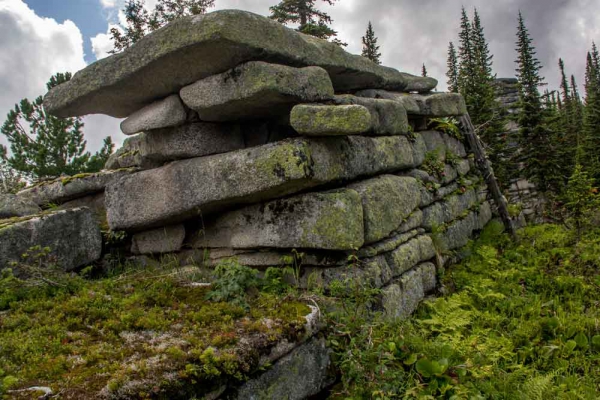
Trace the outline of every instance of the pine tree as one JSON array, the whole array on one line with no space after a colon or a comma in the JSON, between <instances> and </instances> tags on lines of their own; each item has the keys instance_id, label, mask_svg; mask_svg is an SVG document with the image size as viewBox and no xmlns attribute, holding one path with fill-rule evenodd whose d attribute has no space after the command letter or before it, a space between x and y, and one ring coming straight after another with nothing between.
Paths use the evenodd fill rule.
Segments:
<instances>
[{"instance_id":1,"label":"pine tree","mask_svg":"<svg viewBox=\"0 0 600 400\"><path fill-rule=\"evenodd\" d=\"M421 73L422 77L427 77L428 75L428 74L425 64L423 63L422 67L422 71Z\"/></svg>"},{"instance_id":2,"label":"pine tree","mask_svg":"<svg viewBox=\"0 0 600 400\"><path fill-rule=\"evenodd\" d=\"M126 26L113 27L110 31L113 42L114 48L110 53L116 53L124 50L138 41L147 34L156 30L178 18L189 15L196 15L205 13L207 9L214 6L214 0L159 0L153 11L149 12L146 7L145 0L127 0L122 11L125 16L126 22Z\"/></svg>"},{"instance_id":3,"label":"pine tree","mask_svg":"<svg viewBox=\"0 0 600 400\"><path fill-rule=\"evenodd\" d=\"M600 182L600 67L598 59L598 51L594 42L592 52L588 52L587 56L585 80L585 106L584 110L582 144L583 156L582 154L583 163L597 182Z\"/></svg>"},{"instance_id":4,"label":"pine tree","mask_svg":"<svg viewBox=\"0 0 600 400\"><path fill-rule=\"evenodd\" d=\"M336 39L338 33L329 26L333 21L328 14L317 9L315 5L316 0L282 0L279 4L270 7L271 14L270 18L284 24L290 23L298 25L297 31L323 39L330 40L335 43L342 46L346 46L346 44ZM327 4L332 5L338 0L323 0Z\"/></svg>"},{"instance_id":5,"label":"pine tree","mask_svg":"<svg viewBox=\"0 0 600 400\"><path fill-rule=\"evenodd\" d=\"M471 35L472 31L471 24L464 7L462 9L459 38L459 47L458 56L459 60L458 77L458 82L459 92L464 96L466 101L469 95L473 92L473 78L475 74L475 67L473 53L473 43Z\"/></svg>"},{"instance_id":6,"label":"pine tree","mask_svg":"<svg viewBox=\"0 0 600 400\"><path fill-rule=\"evenodd\" d=\"M535 183L540 191L544 192L549 190L558 173L554 164L553 150L551 140L551 133L545 123L545 119L548 115L543 108L539 88L544 85L543 78L540 74L542 67L536 56L536 52L521 12L519 12L518 21L516 49L518 53L516 73L519 81L519 105L518 122L520 126L521 161L524 165L523 171L524 175Z\"/></svg>"},{"instance_id":7,"label":"pine tree","mask_svg":"<svg viewBox=\"0 0 600 400\"><path fill-rule=\"evenodd\" d=\"M463 95L470 115L477 132L487 147L488 154L494 166L496 175L503 184L508 185L511 178L511 167L510 156L507 152L507 138L502 134L505 130L505 121L500 106L496 100L496 94L492 69L492 59L485 36L483 26L479 14L475 9L472 23L469 19L465 9L463 7L461 17L461 27L459 35L460 42L458 60L455 61L455 56L454 44L450 44L448 60L448 75L451 92L456 84L459 93Z\"/></svg>"},{"instance_id":8,"label":"pine tree","mask_svg":"<svg viewBox=\"0 0 600 400\"><path fill-rule=\"evenodd\" d=\"M9 167L21 173L30 179L35 180L58 177L62 174L72 175L83 172L95 172L101 169L112 151L113 145L110 137L106 138L102 150L94 155L85 152L86 142L83 135L83 124L80 118L70 118L62 119L46 114L43 108L43 99L41 95L32 102L25 98L9 112L6 120L0 129L1 134L5 135L10 144L11 156L8 155L8 149L4 146L0 146L0 156ZM57 85L68 81L71 77L70 73L63 74L59 73L51 78L47 85L48 90Z\"/></svg>"},{"instance_id":9,"label":"pine tree","mask_svg":"<svg viewBox=\"0 0 600 400\"><path fill-rule=\"evenodd\" d=\"M449 92L457 93L459 89L459 85L458 78L459 70L458 59L455 47L453 42L449 42L448 54L447 67L448 69L446 75L448 79L447 83Z\"/></svg>"},{"instance_id":10,"label":"pine tree","mask_svg":"<svg viewBox=\"0 0 600 400\"><path fill-rule=\"evenodd\" d=\"M381 64L380 58L382 54L379 52L380 46L377 45L378 40L374 32L371 21L369 21L367 30L365 36L362 37L363 48L362 52L362 56L372 61L377 64Z\"/></svg>"}]
</instances>

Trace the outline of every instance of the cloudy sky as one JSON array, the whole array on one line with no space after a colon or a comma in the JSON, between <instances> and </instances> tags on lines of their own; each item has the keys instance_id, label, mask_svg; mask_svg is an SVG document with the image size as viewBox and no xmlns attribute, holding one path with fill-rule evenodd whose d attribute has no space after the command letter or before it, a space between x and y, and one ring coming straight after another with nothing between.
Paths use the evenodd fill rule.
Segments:
<instances>
[{"instance_id":1,"label":"cloudy sky","mask_svg":"<svg viewBox=\"0 0 600 400\"><path fill-rule=\"evenodd\" d=\"M445 89L445 67L448 42L456 40L461 6L472 12L473 7L478 7L494 58L494 68L499 77L514 77L514 48L517 11L522 11L544 67L543 74L551 87L556 87L558 80L557 61L560 56L564 59L569 73L575 74L579 82L583 83L585 56L593 41L600 43L600 0L339 0L335 6L319 5L330 14L341 39L349 44L347 51L360 54L362 37L368 21L372 21L381 46L383 64L404 71L418 74L424 62L430 75L440 80L439 89ZM108 33L110 26L119 22L119 11L126 0L0 0L0 124L9 110L23 97L34 98L44 93L46 80L53 74L62 71L76 71L102 57L112 48ZM104 116L87 116L85 131L89 149L96 150L105 136L110 135L118 144L124 139L118 128L119 120ZM278 0L216 0L216 9L242 9L268 16L268 8ZM147 0L148 7L152 7L156 0Z\"/></svg>"}]
</instances>

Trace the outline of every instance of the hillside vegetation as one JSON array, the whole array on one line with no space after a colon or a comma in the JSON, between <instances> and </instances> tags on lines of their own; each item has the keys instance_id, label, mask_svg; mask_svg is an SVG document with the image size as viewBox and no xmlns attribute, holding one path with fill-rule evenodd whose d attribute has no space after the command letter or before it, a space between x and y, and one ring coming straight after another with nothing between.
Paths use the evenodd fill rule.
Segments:
<instances>
[{"instance_id":1,"label":"hillside vegetation","mask_svg":"<svg viewBox=\"0 0 600 400\"><path fill-rule=\"evenodd\" d=\"M342 373L342 384L334 390L334 398L358 398L525 399L597 399L600 395L600 332L598 303L600 299L600 238L597 231L588 233L578 240L575 232L559 225L538 225L521 230L519 243L511 243L496 224L490 224L480 239L466 249L469 254L465 261L449 270L443 280L449 293L439 298L425 302L410 320L394 323L381 321L369 322L354 313L341 315L331 341L337 350L337 363Z\"/></svg>"}]
</instances>

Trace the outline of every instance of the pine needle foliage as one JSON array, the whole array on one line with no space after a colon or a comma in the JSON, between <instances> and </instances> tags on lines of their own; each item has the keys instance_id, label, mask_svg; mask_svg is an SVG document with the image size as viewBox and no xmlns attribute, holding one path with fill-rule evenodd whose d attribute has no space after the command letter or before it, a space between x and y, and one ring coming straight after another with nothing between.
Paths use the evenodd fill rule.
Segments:
<instances>
[{"instance_id":1,"label":"pine needle foliage","mask_svg":"<svg viewBox=\"0 0 600 400\"><path fill-rule=\"evenodd\" d=\"M381 59L381 53L379 52L380 46L377 44L378 40L373 29L372 23L369 21L366 33L362 38L363 48L362 52L362 56L370 60L379 65L381 64L380 57Z\"/></svg>"},{"instance_id":2,"label":"pine needle foliage","mask_svg":"<svg viewBox=\"0 0 600 400\"><path fill-rule=\"evenodd\" d=\"M96 172L102 169L114 146L110 137L105 138L104 145L100 151L94 154L85 151L86 143L83 132L84 124L80 118L58 118L46 113L43 107L43 97L40 96L34 100L23 99L9 113L0 131L6 138L10 146L10 155L6 146L0 146L0 156L9 168L23 175L23 177L34 181L58 177L62 174L73 175L85 172ZM47 85L48 90L60 84L68 81L71 77L71 73L59 73L51 77Z\"/></svg>"},{"instance_id":3,"label":"pine needle foliage","mask_svg":"<svg viewBox=\"0 0 600 400\"><path fill-rule=\"evenodd\" d=\"M298 24L297 31L326 40L330 40L335 43L341 46L346 46L347 44L340 41L337 37L337 32L329 26L334 22L331 17L326 13L318 9L315 4L317 0L282 0L279 4L270 7L271 14L270 18L277 21L282 24ZM326 4L333 5L338 0L323 0Z\"/></svg>"},{"instance_id":4,"label":"pine needle foliage","mask_svg":"<svg viewBox=\"0 0 600 400\"><path fill-rule=\"evenodd\" d=\"M127 26L119 26L111 28L110 32L114 47L111 53L117 53L122 51L134 44L147 34L156 30L178 18L190 15L204 14L207 9L214 6L214 0L159 0L153 11L149 11L144 0L127 0L123 9Z\"/></svg>"}]
</instances>

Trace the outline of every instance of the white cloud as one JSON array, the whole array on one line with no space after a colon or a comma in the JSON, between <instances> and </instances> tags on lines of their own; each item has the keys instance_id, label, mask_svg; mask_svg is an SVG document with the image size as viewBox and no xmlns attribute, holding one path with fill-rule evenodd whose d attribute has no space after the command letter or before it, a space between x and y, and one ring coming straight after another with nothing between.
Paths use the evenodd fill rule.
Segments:
<instances>
[{"instance_id":1,"label":"white cloud","mask_svg":"<svg viewBox=\"0 0 600 400\"><path fill-rule=\"evenodd\" d=\"M58 72L75 72L85 67L82 33L71 20L59 23L53 19L40 17L21 0L0 0L0 61L0 124L4 121L5 115L23 98L33 99L46 93L46 83L51 76ZM88 150L95 151L101 146L104 137L119 132L113 128L119 123L116 119L102 116L86 117L85 137L88 141ZM7 144L2 135L0 142ZM112 137L117 141L121 141L121 137Z\"/></svg>"},{"instance_id":2,"label":"white cloud","mask_svg":"<svg viewBox=\"0 0 600 400\"><path fill-rule=\"evenodd\" d=\"M107 33L101 33L90 39L93 51L97 60L104 58L110 55L109 53L113 48L113 42L111 38L110 29L115 26L110 24Z\"/></svg>"},{"instance_id":3,"label":"white cloud","mask_svg":"<svg viewBox=\"0 0 600 400\"><path fill-rule=\"evenodd\" d=\"M100 0L101 5L105 8L114 8L116 5L116 0Z\"/></svg>"}]
</instances>

